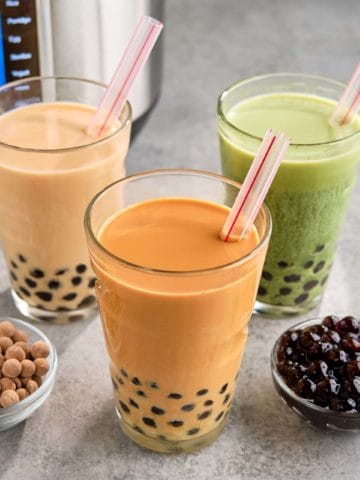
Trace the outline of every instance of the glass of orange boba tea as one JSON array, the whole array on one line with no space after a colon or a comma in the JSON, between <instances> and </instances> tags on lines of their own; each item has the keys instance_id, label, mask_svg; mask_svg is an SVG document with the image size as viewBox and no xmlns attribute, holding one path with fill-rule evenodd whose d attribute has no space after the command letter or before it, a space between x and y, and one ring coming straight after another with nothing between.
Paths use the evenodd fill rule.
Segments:
<instances>
[{"instance_id":1,"label":"glass of orange boba tea","mask_svg":"<svg viewBox=\"0 0 360 480\"><path fill-rule=\"evenodd\" d=\"M125 106L118 121L111 130L99 138L91 138L85 132L94 115L96 107L105 90L105 85L83 79L71 78L39 78L24 79L4 86L0 90L0 236L10 274L12 294L17 307L23 314L36 319L51 320L63 323L82 318L93 313L96 306L94 291L95 278L89 264L85 237L82 226L85 209L91 198L108 184L124 176L124 159L128 150L131 122L131 110L129 104Z\"/></svg>"},{"instance_id":2,"label":"glass of orange boba tea","mask_svg":"<svg viewBox=\"0 0 360 480\"><path fill-rule=\"evenodd\" d=\"M92 265L97 278L96 291L109 358L116 409L123 432L141 446L161 452L189 452L211 443L223 429L233 398L236 380L247 339L247 325L251 315L271 231L270 214L266 207L262 207L251 230L241 241L226 243L220 239L220 232L239 189L239 184L218 175L190 170L160 170L128 177L107 187L92 200L86 212L85 225Z\"/></svg>"}]
</instances>

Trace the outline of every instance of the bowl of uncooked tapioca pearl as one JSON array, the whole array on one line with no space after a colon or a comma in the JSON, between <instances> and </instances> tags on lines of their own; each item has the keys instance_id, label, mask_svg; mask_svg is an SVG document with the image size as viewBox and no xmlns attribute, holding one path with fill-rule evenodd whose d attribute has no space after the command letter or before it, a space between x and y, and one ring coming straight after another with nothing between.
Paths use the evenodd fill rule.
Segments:
<instances>
[{"instance_id":1,"label":"bowl of uncooked tapioca pearl","mask_svg":"<svg viewBox=\"0 0 360 480\"><path fill-rule=\"evenodd\" d=\"M50 394L55 382L57 366L57 356L55 348L43 332L31 324L16 318L0 317L0 431L6 430L13 427L27 418L44 403Z\"/></svg>"}]
</instances>

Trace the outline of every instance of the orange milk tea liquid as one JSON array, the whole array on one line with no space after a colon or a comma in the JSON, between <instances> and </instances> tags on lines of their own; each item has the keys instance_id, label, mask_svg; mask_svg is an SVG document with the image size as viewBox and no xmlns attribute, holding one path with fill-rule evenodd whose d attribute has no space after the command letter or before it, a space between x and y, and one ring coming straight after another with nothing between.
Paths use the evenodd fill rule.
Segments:
<instances>
[{"instance_id":1,"label":"orange milk tea liquid","mask_svg":"<svg viewBox=\"0 0 360 480\"><path fill-rule=\"evenodd\" d=\"M95 303L94 291L95 278L90 268L83 227L83 217L86 206L93 195L110 183L124 176L124 159L128 148L130 129L126 128L121 132L93 145L94 139L88 137L85 131L95 112L94 108L76 103L56 102L52 103L39 103L15 109L0 116L0 142L22 148L17 149L0 145L0 236L11 276L12 288L16 295L28 304L42 311L66 312L91 306Z\"/></svg>"},{"instance_id":2,"label":"orange milk tea liquid","mask_svg":"<svg viewBox=\"0 0 360 480\"><path fill-rule=\"evenodd\" d=\"M106 250L126 261L145 268L141 271L109 257L105 260L93 257L93 265L99 282L96 289L111 366L116 406L122 418L122 428L131 436L146 447L159 449L153 442L179 442L197 439L219 429L223 424L231 404L237 376L247 337L247 324L252 311L266 248L244 264L231 268L215 268L238 260L250 253L260 241L255 227L242 242L224 243L218 236L229 212L227 208L214 203L185 198L163 198L135 204L110 218L100 231L99 240ZM152 273L150 269L162 270L164 273Z\"/></svg>"}]
</instances>

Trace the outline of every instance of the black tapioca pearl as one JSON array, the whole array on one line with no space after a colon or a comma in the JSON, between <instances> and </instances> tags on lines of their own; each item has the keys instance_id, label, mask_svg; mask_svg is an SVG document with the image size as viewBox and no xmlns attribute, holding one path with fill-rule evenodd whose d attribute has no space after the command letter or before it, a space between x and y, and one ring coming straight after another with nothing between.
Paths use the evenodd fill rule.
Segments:
<instances>
[{"instance_id":1,"label":"black tapioca pearl","mask_svg":"<svg viewBox=\"0 0 360 480\"><path fill-rule=\"evenodd\" d=\"M68 319L70 322L74 322L84 319L84 315L80 314L75 314L77 315L72 315L68 317Z\"/></svg>"},{"instance_id":2,"label":"black tapioca pearl","mask_svg":"<svg viewBox=\"0 0 360 480\"><path fill-rule=\"evenodd\" d=\"M167 441L167 437L166 437L163 435L158 435L157 438L162 441Z\"/></svg>"},{"instance_id":3,"label":"black tapioca pearl","mask_svg":"<svg viewBox=\"0 0 360 480\"><path fill-rule=\"evenodd\" d=\"M284 261L281 261L277 263L278 267L284 269L282 268L286 268L288 267L288 263Z\"/></svg>"},{"instance_id":4,"label":"black tapioca pearl","mask_svg":"<svg viewBox=\"0 0 360 480\"><path fill-rule=\"evenodd\" d=\"M59 288L60 288L61 285L59 281L55 280L52 280L48 282L48 287L51 289L55 290Z\"/></svg>"},{"instance_id":5,"label":"black tapioca pearl","mask_svg":"<svg viewBox=\"0 0 360 480\"><path fill-rule=\"evenodd\" d=\"M79 276L76 276L71 279L71 283L75 286L77 286L81 284L82 280L83 279Z\"/></svg>"},{"instance_id":6,"label":"black tapioca pearl","mask_svg":"<svg viewBox=\"0 0 360 480\"><path fill-rule=\"evenodd\" d=\"M114 378L111 377L112 384L114 389L117 391L119 387L117 383L114 379Z\"/></svg>"},{"instance_id":7,"label":"black tapioca pearl","mask_svg":"<svg viewBox=\"0 0 360 480\"><path fill-rule=\"evenodd\" d=\"M201 430L198 428L193 428L187 431L187 435L191 436L196 434Z\"/></svg>"},{"instance_id":8,"label":"black tapioca pearl","mask_svg":"<svg viewBox=\"0 0 360 480\"><path fill-rule=\"evenodd\" d=\"M163 415L165 414L165 410L156 406L152 406L151 408L151 412L155 414L156 415Z\"/></svg>"},{"instance_id":9,"label":"black tapioca pearl","mask_svg":"<svg viewBox=\"0 0 360 480\"><path fill-rule=\"evenodd\" d=\"M178 393L170 393L169 395L168 393L168 398L175 399L181 399L182 397L182 395Z\"/></svg>"},{"instance_id":10,"label":"black tapioca pearl","mask_svg":"<svg viewBox=\"0 0 360 480\"><path fill-rule=\"evenodd\" d=\"M196 394L198 396L202 396L207 394L208 393L208 389L201 389L197 391Z\"/></svg>"},{"instance_id":11,"label":"black tapioca pearl","mask_svg":"<svg viewBox=\"0 0 360 480\"><path fill-rule=\"evenodd\" d=\"M219 392L221 394L225 393L226 389L227 391L228 383L227 383L225 384L221 387L221 388Z\"/></svg>"},{"instance_id":12,"label":"black tapioca pearl","mask_svg":"<svg viewBox=\"0 0 360 480\"><path fill-rule=\"evenodd\" d=\"M87 270L87 266L84 264L80 264L76 266L76 269L77 273L83 273Z\"/></svg>"},{"instance_id":13,"label":"black tapioca pearl","mask_svg":"<svg viewBox=\"0 0 360 480\"><path fill-rule=\"evenodd\" d=\"M328 275L327 275L322 279L320 285L321 283L321 286L325 285L326 282L328 278Z\"/></svg>"},{"instance_id":14,"label":"black tapioca pearl","mask_svg":"<svg viewBox=\"0 0 360 480\"><path fill-rule=\"evenodd\" d=\"M314 267L313 272L316 273L317 273L323 269L325 265L325 261L321 261Z\"/></svg>"},{"instance_id":15,"label":"black tapioca pearl","mask_svg":"<svg viewBox=\"0 0 360 480\"><path fill-rule=\"evenodd\" d=\"M270 281L273 279L273 275L270 272L264 271L262 273L262 278L264 278L266 280Z\"/></svg>"},{"instance_id":16,"label":"black tapioca pearl","mask_svg":"<svg viewBox=\"0 0 360 480\"><path fill-rule=\"evenodd\" d=\"M17 290L15 290L16 295L21 299L23 299L23 295Z\"/></svg>"},{"instance_id":17,"label":"black tapioca pearl","mask_svg":"<svg viewBox=\"0 0 360 480\"><path fill-rule=\"evenodd\" d=\"M167 423L172 426L177 428L183 426L184 424L184 422L180 420L172 420Z\"/></svg>"},{"instance_id":18,"label":"black tapioca pearl","mask_svg":"<svg viewBox=\"0 0 360 480\"><path fill-rule=\"evenodd\" d=\"M156 382L150 382L149 384L150 388L157 389L159 388Z\"/></svg>"},{"instance_id":19,"label":"black tapioca pearl","mask_svg":"<svg viewBox=\"0 0 360 480\"><path fill-rule=\"evenodd\" d=\"M228 403L226 402L228 402L230 398L230 394L228 392L224 398L223 403L224 405Z\"/></svg>"},{"instance_id":20,"label":"black tapioca pearl","mask_svg":"<svg viewBox=\"0 0 360 480\"><path fill-rule=\"evenodd\" d=\"M86 297L78 304L78 308L81 308L89 306L94 303L96 299L94 295L90 295Z\"/></svg>"},{"instance_id":21,"label":"black tapioca pearl","mask_svg":"<svg viewBox=\"0 0 360 480\"><path fill-rule=\"evenodd\" d=\"M124 402L120 401L119 402L120 406L123 411L127 414L130 414L130 410L126 404Z\"/></svg>"},{"instance_id":22,"label":"black tapioca pearl","mask_svg":"<svg viewBox=\"0 0 360 480\"><path fill-rule=\"evenodd\" d=\"M319 283L318 280L311 280L305 284L303 288L307 291L312 289L316 287L318 284Z\"/></svg>"},{"instance_id":23,"label":"black tapioca pearl","mask_svg":"<svg viewBox=\"0 0 360 480\"><path fill-rule=\"evenodd\" d=\"M128 378L128 374L127 373L124 369L120 369L121 374L126 378Z\"/></svg>"},{"instance_id":24,"label":"black tapioca pearl","mask_svg":"<svg viewBox=\"0 0 360 480\"><path fill-rule=\"evenodd\" d=\"M38 279L44 277L44 272L42 270L38 269L33 269L30 273L31 276Z\"/></svg>"},{"instance_id":25,"label":"black tapioca pearl","mask_svg":"<svg viewBox=\"0 0 360 480\"><path fill-rule=\"evenodd\" d=\"M308 293L304 293L295 298L295 300L294 300L296 304L299 304L303 302L308 299L309 294Z\"/></svg>"},{"instance_id":26,"label":"black tapioca pearl","mask_svg":"<svg viewBox=\"0 0 360 480\"><path fill-rule=\"evenodd\" d=\"M19 289L25 296L30 297L31 295L31 293L24 287L20 286Z\"/></svg>"},{"instance_id":27,"label":"black tapioca pearl","mask_svg":"<svg viewBox=\"0 0 360 480\"><path fill-rule=\"evenodd\" d=\"M280 288L279 293L280 291L280 294L285 296L290 294L292 293L292 289L291 288L283 287L284 288Z\"/></svg>"},{"instance_id":28,"label":"black tapioca pearl","mask_svg":"<svg viewBox=\"0 0 360 480\"><path fill-rule=\"evenodd\" d=\"M49 292L43 291L39 291L34 294L39 298L44 301L49 302L52 300L52 294Z\"/></svg>"},{"instance_id":29,"label":"black tapioca pearl","mask_svg":"<svg viewBox=\"0 0 360 480\"><path fill-rule=\"evenodd\" d=\"M322 251L325 247L325 246L326 245L322 244L317 246L316 247L314 251L316 253L318 253Z\"/></svg>"},{"instance_id":30,"label":"black tapioca pearl","mask_svg":"<svg viewBox=\"0 0 360 480\"><path fill-rule=\"evenodd\" d=\"M62 299L66 301L71 301L73 300L77 297L77 293L73 292L69 293L63 296Z\"/></svg>"},{"instance_id":31,"label":"black tapioca pearl","mask_svg":"<svg viewBox=\"0 0 360 480\"><path fill-rule=\"evenodd\" d=\"M192 403L190 404L186 404L181 407L181 410L187 412L194 410L196 406L196 405Z\"/></svg>"},{"instance_id":32,"label":"black tapioca pearl","mask_svg":"<svg viewBox=\"0 0 360 480\"><path fill-rule=\"evenodd\" d=\"M116 378L119 384L124 385L124 383L123 379L119 376L116 377Z\"/></svg>"},{"instance_id":33,"label":"black tapioca pearl","mask_svg":"<svg viewBox=\"0 0 360 480\"><path fill-rule=\"evenodd\" d=\"M139 409L139 405L131 398L129 398L129 404L133 407L137 409Z\"/></svg>"},{"instance_id":34,"label":"black tapioca pearl","mask_svg":"<svg viewBox=\"0 0 360 480\"><path fill-rule=\"evenodd\" d=\"M212 410L207 410L203 411L204 412L198 414L197 417L200 421L201 420L208 418L212 413Z\"/></svg>"},{"instance_id":35,"label":"black tapioca pearl","mask_svg":"<svg viewBox=\"0 0 360 480\"><path fill-rule=\"evenodd\" d=\"M223 417L224 413L224 411L222 411L216 416L215 421L217 422Z\"/></svg>"},{"instance_id":36,"label":"black tapioca pearl","mask_svg":"<svg viewBox=\"0 0 360 480\"><path fill-rule=\"evenodd\" d=\"M142 397L146 397L146 396L145 392L141 390L137 390L136 393L138 396Z\"/></svg>"},{"instance_id":37,"label":"black tapioca pearl","mask_svg":"<svg viewBox=\"0 0 360 480\"><path fill-rule=\"evenodd\" d=\"M36 288L37 286L37 282L35 281L30 278L25 278L25 283L26 283L28 287L32 288Z\"/></svg>"},{"instance_id":38,"label":"black tapioca pearl","mask_svg":"<svg viewBox=\"0 0 360 480\"><path fill-rule=\"evenodd\" d=\"M301 276L296 274L291 274L293 275L288 275L283 277L285 282L290 283L296 283L300 281L301 280Z\"/></svg>"},{"instance_id":39,"label":"black tapioca pearl","mask_svg":"<svg viewBox=\"0 0 360 480\"><path fill-rule=\"evenodd\" d=\"M260 296L263 296L267 294L267 290L264 287L260 286L259 286L257 294Z\"/></svg>"},{"instance_id":40,"label":"black tapioca pearl","mask_svg":"<svg viewBox=\"0 0 360 480\"><path fill-rule=\"evenodd\" d=\"M88 287L91 288L93 288L95 286L96 282L96 278L94 277L90 279L88 283Z\"/></svg>"},{"instance_id":41,"label":"black tapioca pearl","mask_svg":"<svg viewBox=\"0 0 360 480\"><path fill-rule=\"evenodd\" d=\"M148 426L153 428L157 428L157 426L155 420L149 417L142 417L142 421Z\"/></svg>"},{"instance_id":42,"label":"black tapioca pearl","mask_svg":"<svg viewBox=\"0 0 360 480\"><path fill-rule=\"evenodd\" d=\"M15 273L11 270L10 273L10 277L11 275L12 280L17 281L18 279ZM26 280L25 281L26 283Z\"/></svg>"},{"instance_id":43,"label":"black tapioca pearl","mask_svg":"<svg viewBox=\"0 0 360 480\"><path fill-rule=\"evenodd\" d=\"M138 426L136 426L135 425L134 430L139 433L144 435L145 434L143 430Z\"/></svg>"},{"instance_id":44,"label":"black tapioca pearl","mask_svg":"<svg viewBox=\"0 0 360 480\"><path fill-rule=\"evenodd\" d=\"M60 307L57 307L56 311L61 312L67 312L71 310L67 307L63 306L58 306Z\"/></svg>"},{"instance_id":45,"label":"black tapioca pearl","mask_svg":"<svg viewBox=\"0 0 360 480\"><path fill-rule=\"evenodd\" d=\"M210 400L206 400L204 403L204 406L209 406L213 405L214 401L213 403L213 400L209 399Z\"/></svg>"},{"instance_id":46,"label":"black tapioca pearl","mask_svg":"<svg viewBox=\"0 0 360 480\"><path fill-rule=\"evenodd\" d=\"M18 266L15 261L11 260L10 263L13 268L16 269L18 268Z\"/></svg>"},{"instance_id":47,"label":"black tapioca pearl","mask_svg":"<svg viewBox=\"0 0 360 480\"><path fill-rule=\"evenodd\" d=\"M141 384L140 380L136 377L135 376L132 380L132 383L135 385L141 385Z\"/></svg>"},{"instance_id":48,"label":"black tapioca pearl","mask_svg":"<svg viewBox=\"0 0 360 480\"><path fill-rule=\"evenodd\" d=\"M304 264L304 268L307 269L311 268L314 264L314 261L310 260L308 261Z\"/></svg>"},{"instance_id":49,"label":"black tapioca pearl","mask_svg":"<svg viewBox=\"0 0 360 480\"><path fill-rule=\"evenodd\" d=\"M26 257L21 254L18 254L18 259L19 257L20 262L25 263L26 263L27 260Z\"/></svg>"},{"instance_id":50,"label":"black tapioca pearl","mask_svg":"<svg viewBox=\"0 0 360 480\"><path fill-rule=\"evenodd\" d=\"M68 270L69 269L64 268L66 269L57 269L59 270L55 271L55 275L58 276L64 275Z\"/></svg>"}]
</instances>

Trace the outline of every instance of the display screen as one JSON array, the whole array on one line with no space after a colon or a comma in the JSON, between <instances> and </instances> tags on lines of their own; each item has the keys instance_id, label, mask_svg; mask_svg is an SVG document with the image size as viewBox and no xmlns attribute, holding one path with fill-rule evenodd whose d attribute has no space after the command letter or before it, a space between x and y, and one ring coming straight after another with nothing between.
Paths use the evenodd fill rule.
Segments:
<instances>
[{"instance_id":1,"label":"display screen","mask_svg":"<svg viewBox=\"0 0 360 480\"><path fill-rule=\"evenodd\" d=\"M36 76L40 74L37 29L36 4L36 0L0 0L0 85L11 81L18 80L31 76Z\"/></svg>"}]
</instances>

